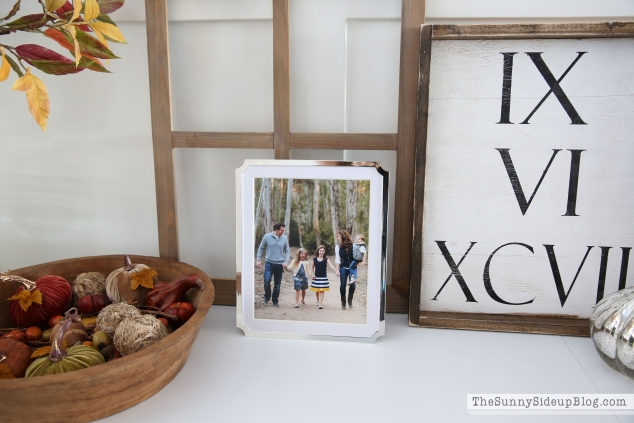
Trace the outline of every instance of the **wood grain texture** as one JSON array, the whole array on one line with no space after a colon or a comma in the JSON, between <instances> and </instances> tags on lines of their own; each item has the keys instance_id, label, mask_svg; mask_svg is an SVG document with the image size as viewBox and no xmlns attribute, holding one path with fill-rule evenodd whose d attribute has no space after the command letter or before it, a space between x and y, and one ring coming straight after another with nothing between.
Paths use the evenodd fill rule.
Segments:
<instances>
[{"instance_id":1,"label":"wood grain texture","mask_svg":"<svg viewBox=\"0 0 634 423\"><path fill-rule=\"evenodd\" d=\"M427 134L429 103L429 91L432 38L432 25L423 25L420 34L420 47L419 60L420 72L418 88L418 96L416 136L415 173L413 209L413 236L411 260L411 277L409 303L409 323L417 323L419 319L422 275L423 227L426 161L427 149Z\"/></svg>"},{"instance_id":2,"label":"wood grain texture","mask_svg":"<svg viewBox=\"0 0 634 423\"><path fill-rule=\"evenodd\" d=\"M290 159L290 54L288 0L273 0L273 62L274 86L274 159Z\"/></svg>"},{"instance_id":3,"label":"wood grain texture","mask_svg":"<svg viewBox=\"0 0 634 423\"><path fill-rule=\"evenodd\" d=\"M408 297L400 294L390 285L386 285L386 313L403 314L408 314Z\"/></svg>"},{"instance_id":4,"label":"wood grain texture","mask_svg":"<svg viewBox=\"0 0 634 423\"><path fill-rule=\"evenodd\" d=\"M273 149L273 133L267 132L200 132L172 131L172 148L229 148L252 149Z\"/></svg>"},{"instance_id":5,"label":"wood grain texture","mask_svg":"<svg viewBox=\"0 0 634 423\"><path fill-rule=\"evenodd\" d=\"M168 22L167 13L167 0L146 0L146 17L148 52L151 114L155 176L158 221L159 253L161 257L178 260L179 254L176 201L173 155L171 133L172 129L169 54Z\"/></svg>"},{"instance_id":6,"label":"wood grain texture","mask_svg":"<svg viewBox=\"0 0 634 423\"><path fill-rule=\"evenodd\" d=\"M399 101L397 147L396 184L394 204L395 216L394 231L392 271L392 286L402 294L409 294L413 224L413 204L414 182L416 115L419 63L418 58L420 30L420 25L424 23L425 11L425 0L402 0L402 18L399 87Z\"/></svg>"},{"instance_id":7,"label":"wood grain texture","mask_svg":"<svg viewBox=\"0 0 634 423\"><path fill-rule=\"evenodd\" d=\"M350 133L291 133L290 138L290 147L293 149L319 149L342 150L396 150L397 142L397 138L396 134L372 134Z\"/></svg>"},{"instance_id":8,"label":"wood grain texture","mask_svg":"<svg viewBox=\"0 0 634 423\"><path fill-rule=\"evenodd\" d=\"M222 278L224 279L214 278L214 285L216 289L216 299L215 304L219 305L236 306L236 292L237 288L236 283L236 279L230 279Z\"/></svg>"},{"instance_id":9,"label":"wood grain texture","mask_svg":"<svg viewBox=\"0 0 634 423\"><path fill-rule=\"evenodd\" d=\"M187 264L157 257L131 256L132 262L145 264L156 270L161 280L170 280L187 273L198 273L206 286L204 291L193 289L188 292L188 298L196 308L196 312L188 322L168 337L145 349L120 359L89 368L64 374L22 379L0 379L0 422L73 422L77 423L97 420L134 406L155 394L172 380L184 365L205 317L214 300L214 287L208 276L201 270ZM46 274L59 275L72 282L79 273L90 271L99 271L106 274L122 266L122 255L88 257L59 261L20 269L10 272L34 280Z\"/></svg>"},{"instance_id":10,"label":"wood grain texture","mask_svg":"<svg viewBox=\"0 0 634 423\"><path fill-rule=\"evenodd\" d=\"M621 38L634 37L634 22L608 22L604 23L584 23L550 24L516 24L494 25L433 25L432 39L439 40L482 39L530 39L553 38Z\"/></svg>"},{"instance_id":11,"label":"wood grain texture","mask_svg":"<svg viewBox=\"0 0 634 423\"><path fill-rule=\"evenodd\" d=\"M423 327L480 330L563 335L588 337L590 324L588 319L522 315L508 315L460 313L430 312L420 311L418 326ZM415 322L410 322L410 326L416 326Z\"/></svg>"}]
</instances>

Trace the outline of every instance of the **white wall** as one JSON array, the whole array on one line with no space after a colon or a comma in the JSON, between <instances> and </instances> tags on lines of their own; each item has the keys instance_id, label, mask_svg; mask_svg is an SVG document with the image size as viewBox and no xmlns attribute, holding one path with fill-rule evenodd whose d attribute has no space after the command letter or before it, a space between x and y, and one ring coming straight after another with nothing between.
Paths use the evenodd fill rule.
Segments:
<instances>
[{"instance_id":1,"label":"white wall","mask_svg":"<svg viewBox=\"0 0 634 423\"><path fill-rule=\"evenodd\" d=\"M29 115L23 93L10 90L14 77L0 85L0 269L15 268L49 261L89 255L124 253L158 255L158 247L143 1L130 1L114 15L129 43L112 47L122 59L109 61L110 75L84 72L77 75L54 77L34 72L46 82L52 101L47 133L43 133ZM291 131L296 132L396 132L401 0L290 0L291 66ZM173 107L173 121L175 130L224 131L272 131L272 12L270 0L173 0L169 3ZM175 151L181 259L205 270L211 277L234 277L235 225L233 171L246 158L272 158L272 151L184 149ZM538 22L634 20L634 4L630 0L509 2L505 1L427 0L428 22ZM381 161L388 170L395 171L394 152L292 150L292 158L322 158ZM1 37L4 44L39 43L56 50L54 43L26 33Z\"/></svg>"}]
</instances>

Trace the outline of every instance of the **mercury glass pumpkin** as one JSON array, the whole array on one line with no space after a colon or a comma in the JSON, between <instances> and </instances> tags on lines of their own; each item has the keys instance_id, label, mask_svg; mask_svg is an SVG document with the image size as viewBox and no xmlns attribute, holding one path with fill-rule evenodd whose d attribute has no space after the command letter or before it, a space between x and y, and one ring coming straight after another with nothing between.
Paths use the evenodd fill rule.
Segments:
<instances>
[{"instance_id":1,"label":"mercury glass pumpkin","mask_svg":"<svg viewBox=\"0 0 634 423\"><path fill-rule=\"evenodd\" d=\"M596 306L590 318L590 335L601 358L610 366L628 376L634 379L634 287L617 291L603 298Z\"/></svg>"}]
</instances>

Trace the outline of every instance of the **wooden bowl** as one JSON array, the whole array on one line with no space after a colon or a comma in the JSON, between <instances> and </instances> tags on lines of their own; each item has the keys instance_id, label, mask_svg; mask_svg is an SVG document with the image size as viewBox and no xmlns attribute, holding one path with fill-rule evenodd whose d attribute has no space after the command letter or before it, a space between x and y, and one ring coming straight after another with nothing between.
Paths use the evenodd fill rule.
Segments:
<instances>
[{"instance_id":1,"label":"wooden bowl","mask_svg":"<svg viewBox=\"0 0 634 423\"><path fill-rule=\"evenodd\" d=\"M183 274L198 273L205 284L205 290L191 289L188 293L188 300L196 307L196 312L188 322L164 339L151 346L128 356L93 367L65 374L19 379L0 379L0 422L87 422L103 418L136 405L153 395L169 383L184 365L205 317L213 302L215 293L212 282L204 272L184 263L156 257L130 256L133 263L143 263L157 271L160 280L170 281ZM90 271L98 271L106 274L123 266L123 255L112 255L80 258L47 263L15 270L10 273L34 280L48 274L61 276L72 283L78 274ZM5 298L0 298L0 311L6 307Z\"/></svg>"}]
</instances>

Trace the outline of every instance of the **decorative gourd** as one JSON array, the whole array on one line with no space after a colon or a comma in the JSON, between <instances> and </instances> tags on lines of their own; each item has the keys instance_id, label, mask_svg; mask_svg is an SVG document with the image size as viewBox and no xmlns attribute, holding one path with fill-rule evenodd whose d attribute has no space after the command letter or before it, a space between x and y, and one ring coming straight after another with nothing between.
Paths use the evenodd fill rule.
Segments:
<instances>
[{"instance_id":1,"label":"decorative gourd","mask_svg":"<svg viewBox=\"0 0 634 423\"><path fill-rule=\"evenodd\" d=\"M15 340L24 344L27 344L27 338L26 333L20 330L13 330L0 337L3 339L11 339Z\"/></svg>"},{"instance_id":2,"label":"decorative gourd","mask_svg":"<svg viewBox=\"0 0 634 423\"><path fill-rule=\"evenodd\" d=\"M193 305L187 302L178 302L173 304L164 310L165 313L178 317L178 320L171 320L170 324L173 329L177 329L188 321L192 317L195 312Z\"/></svg>"},{"instance_id":3,"label":"decorative gourd","mask_svg":"<svg viewBox=\"0 0 634 423\"><path fill-rule=\"evenodd\" d=\"M78 275L72 284L73 298L73 303L76 307L80 299L87 295L102 294L106 295L105 282L107 276L100 272L86 272Z\"/></svg>"},{"instance_id":4,"label":"decorative gourd","mask_svg":"<svg viewBox=\"0 0 634 423\"><path fill-rule=\"evenodd\" d=\"M166 284L156 284L154 289L147 294L146 301L146 305L149 306L156 307L163 311L171 305L177 302L181 302L185 301L185 293L191 288L198 287L202 292L204 289L204 285L199 275L195 274L187 274L176 279L170 283Z\"/></svg>"},{"instance_id":5,"label":"decorative gourd","mask_svg":"<svg viewBox=\"0 0 634 423\"><path fill-rule=\"evenodd\" d=\"M598 302L590 318L590 335L601 358L611 367L634 379L634 286L611 293Z\"/></svg>"},{"instance_id":6,"label":"decorative gourd","mask_svg":"<svg viewBox=\"0 0 634 423\"><path fill-rule=\"evenodd\" d=\"M0 378L11 378L11 375L16 378L24 377L25 372L31 362L31 349L25 344L9 338L2 338L0 341ZM10 373L3 372L1 368L6 366L9 372Z\"/></svg>"},{"instance_id":7,"label":"decorative gourd","mask_svg":"<svg viewBox=\"0 0 634 423\"><path fill-rule=\"evenodd\" d=\"M57 323L58 324L52 328L51 339L56 339L58 334L64 326L67 328L62 338L68 347L73 346L78 343L82 343L88 339L87 331L80 319L74 320L67 324L67 318ZM67 312L67 317L70 312L77 314L77 309L73 308Z\"/></svg>"},{"instance_id":8,"label":"decorative gourd","mask_svg":"<svg viewBox=\"0 0 634 423\"><path fill-rule=\"evenodd\" d=\"M113 303L125 302L130 303L135 302L139 305L145 305L146 294L154 288L154 283L158 281L157 273L144 264L132 264L129 257L125 254L124 259L124 267L117 269L110 273L106 280L106 291L107 295Z\"/></svg>"},{"instance_id":9,"label":"decorative gourd","mask_svg":"<svg viewBox=\"0 0 634 423\"><path fill-rule=\"evenodd\" d=\"M62 340L66 332L73 323L82 322L76 313L77 309L71 309L66 313L66 317L59 331L53 339L51 352L49 356L36 359L28 368L24 377L32 377L63 373L78 370L100 364L105 362L104 358L95 348L84 345L73 346L65 350L62 344Z\"/></svg>"},{"instance_id":10,"label":"decorative gourd","mask_svg":"<svg viewBox=\"0 0 634 423\"><path fill-rule=\"evenodd\" d=\"M47 275L40 278L34 282L28 280L20 277L9 275L0 275L0 279L18 281L24 285L15 292L17 293L8 299L12 301L10 308L10 317L14 324L19 327L23 327L40 326L47 322L50 317L58 314L62 314L69 306L72 298L72 293L70 285L65 279L59 276Z\"/></svg>"},{"instance_id":11,"label":"decorative gourd","mask_svg":"<svg viewBox=\"0 0 634 423\"><path fill-rule=\"evenodd\" d=\"M96 313L100 311L111 302L106 294L90 294L84 296L79 299L77 306L78 310L83 314L91 314Z\"/></svg>"}]
</instances>

